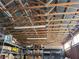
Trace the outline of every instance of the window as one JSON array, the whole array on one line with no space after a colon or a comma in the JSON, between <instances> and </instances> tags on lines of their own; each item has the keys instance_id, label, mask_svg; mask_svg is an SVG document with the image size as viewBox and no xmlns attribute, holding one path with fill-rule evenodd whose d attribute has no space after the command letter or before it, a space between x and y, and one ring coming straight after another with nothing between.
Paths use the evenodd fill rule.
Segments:
<instances>
[{"instance_id":1,"label":"window","mask_svg":"<svg viewBox=\"0 0 79 59\"><path fill-rule=\"evenodd\" d=\"M72 41L72 46L73 46L79 43L79 34L75 35L77 36L74 36L72 40L69 40L69 41L64 44L64 46L65 50L69 50L71 45L71 41Z\"/></svg>"},{"instance_id":2,"label":"window","mask_svg":"<svg viewBox=\"0 0 79 59\"><path fill-rule=\"evenodd\" d=\"M78 44L79 42L79 34L78 34L73 38L72 45Z\"/></svg>"},{"instance_id":3,"label":"window","mask_svg":"<svg viewBox=\"0 0 79 59\"><path fill-rule=\"evenodd\" d=\"M71 44L71 40L70 40L64 44L65 51L66 50L70 49Z\"/></svg>"}]
</instances>

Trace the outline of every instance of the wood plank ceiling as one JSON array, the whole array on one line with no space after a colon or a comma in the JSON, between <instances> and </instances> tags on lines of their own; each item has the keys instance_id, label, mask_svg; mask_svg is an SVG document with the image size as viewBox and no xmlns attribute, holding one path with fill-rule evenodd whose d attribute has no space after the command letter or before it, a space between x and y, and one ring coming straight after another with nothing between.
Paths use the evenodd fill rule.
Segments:
<instances>
[{"instance_id":1,"label":"wood plank ceiling","mask_svg":"<svg viewBox=\"0 0 79 59\"><path fill-rule=\"evenodd\" d=\"M79 1L67 0L1 0L0 3L0 24L2 28L5 28L5 34L8 33L8 34L12 34L14 38L15 37L20 43L25 44L41 44L46 45L50 43L52 43L53 46L58 46L62 44L62 42L66 40L65 38L72 32L73 33L79 28L76 28L76 25L78 25L78 20L79 22L78 15L79 13L78 8L77 6L79 5Z\"/></svg>"}]
</instances>

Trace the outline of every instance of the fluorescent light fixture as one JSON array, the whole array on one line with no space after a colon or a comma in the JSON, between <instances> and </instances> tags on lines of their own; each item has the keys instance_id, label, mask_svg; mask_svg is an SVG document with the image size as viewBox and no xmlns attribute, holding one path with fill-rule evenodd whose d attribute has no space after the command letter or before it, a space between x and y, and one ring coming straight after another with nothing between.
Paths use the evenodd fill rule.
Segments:
<instances>
[{"instance_id":1,"label":"fluorescent light fixture","mask_svg":"<svg viewBox=\"0 0 79 59\"><path fill-rule=\"evenodd\" d=\"M26 47L30 48L34 45L28 45Z\"/></svg>"},{"instance_id":2,"label":"fluorescent light fixture","mask_svg":"<svg viewBox=\"0 0 79 59\"><path fill-rule=\"evenodd\" d=\"M34 39L32 40L36 39L34 40L43 39L48 39L46 38L28 38L27 39L31 40Z\"/></svg>"},{"instance_id":3,"label":"fluorescent light fixture","mask_svg":"<svg viewBox=\"0 0 79 59\"><path fill-rule=\"evenodd\" d=\"M35 28L45 28L47 26L45 25L41 25L37 26L28 26L18 27L14 27L14 29L24 29Z\"/></svg>"}]
</instances>

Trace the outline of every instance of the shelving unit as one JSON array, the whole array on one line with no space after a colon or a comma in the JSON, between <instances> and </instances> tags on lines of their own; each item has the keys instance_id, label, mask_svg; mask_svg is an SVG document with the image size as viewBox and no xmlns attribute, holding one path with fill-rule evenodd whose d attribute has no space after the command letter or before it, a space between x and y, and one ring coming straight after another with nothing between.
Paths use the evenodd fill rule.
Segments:
<instances>
[{"instance_id":1,"label":"shelving unit","mask_svg":"<svg viewBox=\"0 0 79 59\"><path fill-rule=\"evenodd\" d=\"M54 48L49 49L43 48L39 49L35 49L31 48L27 50L26 56L30 56L29 55L33 58L31 59L36 59L34 58L38 56L39 57L40 55L41 59L64 59L64 51L61 49L52 49ZM39 59L39 58L38 57L38 59Z\"/></svg>"},{"instance_id":2,"label":"shelving unit","mask_svg":"<svg viewBox=\"0 0 79 59\"><path fill-rule=\"evenodd\" d=\"M64 51L61 49L43 49L43 53L44 59L64 59Z\"/></svg>"},{"instance_id":3,"label":"shelving unit","mask_svg":"<svg viewBox=\"0 0 79 59\"><path fill-rule=\"evenodd\" d=\"M15 58L17 59L21 59L22 57L22 47L16 44L17 43L12 43L13 37L12 38L8 37L5 39L5 34L3 39L0 39L0 55L4 56L2 55L6 56L7 54L8 58L12 59L9 57L12 56L13 56L13 59ZM4 58L6 59L6 57ZM16 57L16 56L17 56L18 57Z\"/></svg>"}]
</instances>

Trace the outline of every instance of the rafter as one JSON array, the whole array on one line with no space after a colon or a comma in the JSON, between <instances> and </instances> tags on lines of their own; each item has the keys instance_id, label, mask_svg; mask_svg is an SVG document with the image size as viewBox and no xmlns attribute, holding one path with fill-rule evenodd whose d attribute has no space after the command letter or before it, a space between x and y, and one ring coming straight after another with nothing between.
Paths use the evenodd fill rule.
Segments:
<instances>
[{"instance_id":1,"label":"rafter","mask_svg":"<svg viewBox=\"0 0 79 59\"><path fill-rule=\"evenodd\" d=\"M58 22L65 21L78 21L79 19L79 18L71 18L67 19L55 19L53 20L52 18L51 22L55 22L60 21ZM44 20L40 21L34 21L34 23L39 23L44 22L48 22L49 20L44 21Z\"/></svg>"},{"instance_id":2,"label":"rafter","mask_svg":"<svg viewBox=\"0 0 79 59\"><path fill-rule=\"evenodd\" d=\"M11 13L9 11L5 11L3 12L9 16L9 17L13 17ZM6 8L2 2L0 0L0 5L2 9L6 9ZM14 18L12 18L12 21L14 21Z\"/></svg>"},{"instance_id":3,"label":"rafter","mask_svg":"<svg viewBox=\"0 0 79 59\"><path fill-rule=\"evenodd\" d=\"M55 6L64 6L69 5L67 6L79 4L79 2L69 2L65 3L60 3L54 4L50 4L47 6L33 6L27 7L31 9L40 8L50 7Z\"/></svg>"},{"instance_id":4,"label":"rafter","mask_svg":"<svg viewBox=\"0 0 79 59\"><path fill-rule=\"evenodd\" d=\"M63 15L75 14L79 14L79 11L76 11L72 12L67 12L55 13L57 12L46 14L41 14L35 15L35 17L39 17L40 15L40 17L44 16L48 16L57 15L61 15L65 14Z\"/></svg>"},{"instance_id":5,"label":"rafter","mask_svg":"<svg viewBox=\"0 0 79 59\"><path fill-rule=\"evenodd\" d=\"M6 4L5 7L12 3L14 0L12 0Z\"/></svg>"}]
</instances>

